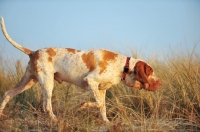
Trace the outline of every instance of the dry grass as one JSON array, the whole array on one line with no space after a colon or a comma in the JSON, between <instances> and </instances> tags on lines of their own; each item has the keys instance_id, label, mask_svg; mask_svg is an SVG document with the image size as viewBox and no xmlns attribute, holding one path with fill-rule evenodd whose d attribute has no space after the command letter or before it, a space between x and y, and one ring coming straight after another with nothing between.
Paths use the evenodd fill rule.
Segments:
<instances>
[{"instance_id":1,"label":"dry grass","mask_svg":"<svg viewBox=\"0 0 200 132\"><path fill-rule=\"evenodd\" d=\"M56 114L59 120L58 124L54 124L42 110L42 97L41 90L38 84L23 93L13 98L7 105L4 111L5 117L0 118L0 131L4 132L11 131L17 132L18 131L22 131L41 132L46 131L71 132L75 131L80 132L86 132L97 131L101 132L105 131L112 132L125 132L130 131L139 132L156 131L154 132L172 131L200 131L200 56L196 51L195 53L195 46L193 50L186 53L181 51L177 52L172 51L170 56L165 56L165 61L151 60L149 62L153 67L158 77L161 78L163 85L155 92L150 92L131 88L121 85L114 86L107 91L106 99L107 115L112 124L106 126L99 115L98 109L80 109L80 104L85 100L94 100L89 93L73 85L65 83L58 85L55 81L55 86L52 99L54 113ZM8 60L6 61L0 58L0 99L1 101L5 91L13 87L21 78L24 70L21 61L17 61L13 67Z\"/></svg>"}]
</instances>

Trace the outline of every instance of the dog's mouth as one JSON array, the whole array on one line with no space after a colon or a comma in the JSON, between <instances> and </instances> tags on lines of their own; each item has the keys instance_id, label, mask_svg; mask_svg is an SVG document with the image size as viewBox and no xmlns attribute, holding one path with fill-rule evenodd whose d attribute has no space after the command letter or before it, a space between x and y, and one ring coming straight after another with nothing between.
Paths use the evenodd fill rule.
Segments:
<instances>
[{"instance_id":1,"label":"dog's mouth","mask_svg":"<svg viewBox=\"0 0 200 132\"><path fill-rule=\"evenodd\" d=\"M161 85L161 81L157 80L156 82L151 84L147 83L144 83L144 84L136 80L137 81L134 81L133 85L131 86L135 88L144 89L150 91L156 91L159 87Z\"/></svg>"},{"instance_id":2,"label":"dog's mouth","mask_svg":"<svg viewBox=\"0 0 200 132\"><path fill-rule=\"evenodd\" d=\"M132 87L137 88L144 88L144 84L143 86L141 82L140 84L140 82L136 80L133 85Z\"/></svg>"},{"instance_id":3,"label":"dog's mouth","mask_svg":"<svg viewBox=\"0 0 200 132\"><path fill-rule=\"evenodd\" d=\"M143 84L136 80L135 79L134 83L126 83L127 86L135 88L144 89L145 87Z\"/></svg>"}]
</instances>

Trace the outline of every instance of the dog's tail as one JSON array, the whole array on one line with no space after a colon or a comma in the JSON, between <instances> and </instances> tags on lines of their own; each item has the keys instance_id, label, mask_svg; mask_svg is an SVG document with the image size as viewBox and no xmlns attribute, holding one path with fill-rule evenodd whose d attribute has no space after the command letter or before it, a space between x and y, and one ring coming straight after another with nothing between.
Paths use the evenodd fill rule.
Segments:
<instances>
[{"instance_id":1,"label":"dog's tail","mask_svg":"<svg viewBox=\"0 0 200 132\"><path fill-rule=\"evenodd\" d=\"M3 17L1 17L1 25L2 31L7 40L15 47L23 52L28 55L30 55L33 51L30 50L20 45L11 39L11 38L8 34L6 30Z\"/></svg>"}]
</instances>

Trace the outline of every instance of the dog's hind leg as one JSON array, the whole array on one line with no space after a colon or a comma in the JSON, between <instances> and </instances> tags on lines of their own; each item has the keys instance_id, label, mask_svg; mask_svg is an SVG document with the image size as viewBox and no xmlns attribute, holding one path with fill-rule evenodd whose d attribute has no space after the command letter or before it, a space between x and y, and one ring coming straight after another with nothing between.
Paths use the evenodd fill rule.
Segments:
<instances>
[{"instance_id":1,"label":"dog's hind leg","mask_svg":"<svg viewBox=\"0 0 200 132\"><path fill-rule=\"evenodd\" d=\"M57 121L57 119L52 110L52 105L51 101L53 88L54 84L54 73L49 71L47 72L48 71L44 72L42 71L38 73L38 80L41 86L43 94L43 109L46 113L47 111L49 115L54 121Z\"/></svg>"},{"instance_id":2,"label":"dog's hind leg","mask_svg":"<svg viewBox=\"0 0 200 132\"><path fill-rule=\"evenodd\" d=\"M28 67L24 75L21 80L14 88L7 91L4 96L0 106L0 115L2 115L3 109L4 109L6 105L9 101L11 99L16 95L28 89L32 86L37 82L37 80L34 76L33 77L30 73L28 69Z\"/></svg>"}]
</instances>

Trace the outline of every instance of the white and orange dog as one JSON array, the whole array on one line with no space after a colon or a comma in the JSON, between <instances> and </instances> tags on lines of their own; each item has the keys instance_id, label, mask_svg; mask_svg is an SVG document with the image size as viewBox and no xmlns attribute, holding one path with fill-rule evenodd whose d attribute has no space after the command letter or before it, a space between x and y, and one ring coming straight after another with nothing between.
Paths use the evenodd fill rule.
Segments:
<instances>
[{"instance_id":1,"label":"white and orange dog","mask_svg":"<svg viewBox=\"0 0 200 132\"><path fill-rule=\"evenodd\" d=\"M32 86L37 82L39 82L41 86L43 94L43 107L44 111L48 112L50 117L54 120L57 120L52 110L52 105L51 100L54 83L54 79L60 83L63 81L71 83L84 89L90 90L94 97L97 102L86 102L82 104L81 108L90 107L96 107L100 109L100 112L104 121L109 122L106 115L105 98L106 90L112 86L121 82L130 87L138 88L153 91L157 90L161 83L154 73L152 68L148 64L141 60L127 57L121 54L119 54L106 50L102 49L82 51L69 48L46 48L35 51L30 50L21 46L11 39L6 30L4 23L4 19L1 17L1 25L2 31L7 40L15 47L23 52L29 56L30 60L27 67L24 75L20 82L12 89L6 92L0 105L0 115L2 115L4 108L11 98L20 93L28 89Z\"/></svg>"}]
</instances>

